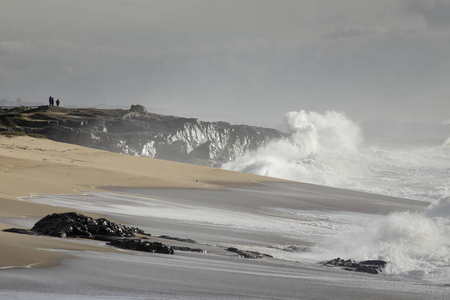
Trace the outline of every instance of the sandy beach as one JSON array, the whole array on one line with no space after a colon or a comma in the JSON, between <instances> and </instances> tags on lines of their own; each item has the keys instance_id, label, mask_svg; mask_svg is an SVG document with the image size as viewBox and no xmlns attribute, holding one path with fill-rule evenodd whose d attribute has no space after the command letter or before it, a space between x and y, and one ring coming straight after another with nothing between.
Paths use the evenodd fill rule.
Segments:
<instances>
[{"instance_id":1,"label":"sandy beach","mask_svg":"<svg viewBox=\"0 0 450 300\"><path fill-rule=\"evenodd\" d=\"M4 224L1 220L5 218L23 218L38 219L50 213L67 211L67 209L21 201L16 198L34 194L76 194L82 191L94 191L96 187L149 187L182 188L198 188L209 189L233 183L249 184L260 181L269 181L264 177L180 163L124 155L41 139L24 136L8 137L0 135L0 200L1 206L0 215L0 230L11 226ZM22 236L8 233L0 232L0 267L48 266L54 264L60 258L66 256L53 252L44 251L36 249L61 247L61 249L79 250L84 247L92 248L50 238L48 242L43 243L41 238ZM97 251L110 251L112 249L96 247ZM93 218L97 215L90 213ZM276 181L283 180L269 179Z\"/></svg>"},{"instance_id":2,"label":"sandy beach","mask_svg":"<svg viewBox=\"0 0 450 300\"><path fill-rule=\"evenodd\" d=\"M440 284L434 284L392 276L362 274L335 268L327 268L307 259L300 262L297 257L306 253L316 245L326 245L339 229L372 221L378 222L394 211L424 211L429 203L329 188L212 168L118 154L25 136L11 137L0 136L0 230L12 227L31 228L34 223L45 215L56 212L77 211L93 217L103 216L121 223L142 228L153 235L152 239L165 242L156 236L164 234L197 240L204 253L178 252L174 255L139 253L112 248L103 242L22 235L0 231L0 299L161 299L424 299L445 299L449 286ZM229 246L268 253L274 257L269 259L244 259L225 250Z\"/></svg>"}]
</instances>

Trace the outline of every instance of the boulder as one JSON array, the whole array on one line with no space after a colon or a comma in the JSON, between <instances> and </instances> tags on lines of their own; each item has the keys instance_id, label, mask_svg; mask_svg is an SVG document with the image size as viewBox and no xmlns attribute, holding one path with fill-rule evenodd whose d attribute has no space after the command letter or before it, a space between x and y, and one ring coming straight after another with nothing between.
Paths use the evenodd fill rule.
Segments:
<instances>
[{"instance_id":1,"label":"boulder","mask_svg":"<svg viewBox=\"0 0 450 300\"><path fill-rule=\"evenodd\" d=\"M31 231L45 235L60 237L92 238L96 236L133 237L137 233L144 233L141 229L114 223L104 218L95 219L75 212L69 212L67 213L56 213L46 216L35 224Z\"/></svg>"},{"instance_id":2,"label":"boulder","mask_svg":"<svg viewBox=\"0 0 450 300\"><path fill-rule=\"evenodd\" d=\"M114 246L119 248L132 250L148 252L155 253L170 254L174 254L174 250L170 247L163 244L159 242L150 242L145 240L137 239L128 239L115 239L108 243L108 245Z\"/></svg>"},{"instance_id":3,"label":"boulder","mask_svg":"<svg viewBox=\"0 0 450 300\"><path fill-rule=\"evenodd\" d=\"M65 238L66 237L96 239L94 240L106 241L108 245L126 249L156 253L170 254L174 254L174 249L159 242L151 242L144 239L134 238L136 233L148 236L152 236L138 228L130 227L112 222L104 218L95 219L75 212L69 212L65 213L56 213L46 216L37 222L31 230L16 228L10 228L2 231L31 235L46 235ZM190 251L203 252L203 250L197 249L181 249L184 251Z\"/></svg>"},{"instance_id":4,"label":"boulder","mask_svg":"<svg viewBox=\"0 0 450 300\"><path fill-rule=\"evenodd\" d=\"M141 105L137 104L135 105L131 105L130 111L133 112L143 113L147 113L147 111L145 107Z\"/></svg>"}]
</instances>

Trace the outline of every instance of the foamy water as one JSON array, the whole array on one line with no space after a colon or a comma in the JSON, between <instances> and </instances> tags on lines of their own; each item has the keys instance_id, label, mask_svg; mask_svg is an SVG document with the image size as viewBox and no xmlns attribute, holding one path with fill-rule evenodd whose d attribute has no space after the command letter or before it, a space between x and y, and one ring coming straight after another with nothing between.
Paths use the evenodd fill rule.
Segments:
<instances>
[{"instance_id":1,"label":"foamy water","mask_svg":"<svg viewBox=\"0 0 450 300\"><path fill-rule=\"evenodd\" d=\"M341 188L357 190L398 197L436 202L445 197L450 196L450 138L446 141L442 140L442 145L434 147L419 147L409 150L389 150L364 144L363 134L357 125L340 113L331 111L322 114L311 112L299 111L286 114L281 130L291 135L287 138L275 141L256 151L249 152L233 161L223 164L222 168L232 170L323 185Z\"/></svg>"},{"instance_id":2,"label":"foamy water","mask_svg":"<svg viewBox=\"0 0 450 300\"><path fill-rule=\"evenodd\" d=\"M434 206L423 213L398 212L387 216L346 211L312 210L294 209L295 205L305 197L312 200L326 198L331 200L335 197L344 197L336 193L327 193L322 188L316 191L296 188L295 184L281 187L243 188L222 191L154 189L131 190L120 190L128 194L100 193L88 193L82 196L76 195L46 195L33 197L31 201L102 213L122 219L125 223L140 227L153 234L164 234L190 238L210 244L219 244L227 247L232 246L242 249L258 251L269 254L279 259L312 263L338 257L352 258L357 260L374 259L382 259L389 262L386 272L388 274L432 281L438 283L449 283L449 249L448 218L442 217L442 213L450 206L449 201L443 201L440 206ZM356 197L365 197L360 204L372 200L374 196L363 194ZM352 195L346 195L345 199L350 199ZM244 199L237 202L232 199Z\"/></svg>"},{"instance_id":3,"label":"foamy water","mask_svg":"<svg viewBox=\"0 0 450 300\"><path fill-rule=\"evenodd\" d=\"M410 278L448 284L450 280L450 235L449 231L450 221L448 217L428 217L426 213L418 213L405 212L401 213L394 213L375 222L371 222L363 226L356 226L346 231L341 231L331 240L332 247L317 247L310 256L315 258L324 257L351 257L357 260L380 259L388 262L385 274L397 275Z\"/></svg>"},{"instance_id":4,"label":"foamy water","mask_svg":"<svg viewBox=\"0 0 450 300\"><path fill-rule=\"evenodd\" d=\"M120 189L123 194L105 193L89 193L83 196L64 195L32 197L32 201L103 213L118 217L151 233L173 235L271 254L276 258L295 261L314 262L340 257L358 260L379 259L388 261L386 274L446 284L450 284L450 199L449 194L450 162L450 146L448 141L441 146L399 151L385 150L364 146L361 130L354 123L341 114L332 111L323 115L315 113L293 112L286 116L284 130L292 135L287 139L276 141L255 152L249 153L223 166L229 169L331 186L428 201L433 204L424 212L409 212L406 203L389 203L377 196L302 185L269 185L257 188L253 187L232 188L222 191L153 189ZM381 207L391 209L403 207L405 211L392 213L388 216L363 213L353 209L346 201L353 197L361 198L363 202L349 202L359 206L374 201ZM343 211L321 210L303 210L297 206L301 201L319 202L325 199L332 202L345 199Z\"/></svg>"},{"instance_id":5,"label":"foamy water","mask_svg":"<svg viewBox=\"0 0 450 300\"><path fill-rule=\"evenodd\" d=\"M338 232L335 239L327 246L320 245L309 255L314 258L325 257L351 257L355 259L382 259L389 262L387 273L414 278L450 283L450 139L444 140L440 146L428 147L418 147L408 150L393 150L367 145L363 140L363 134L357 125L342 114L332 111L322 114L311 112L300 111L287 113L281 130L291 135L287 138L275 141L256 151L248 153L222 166L226 169L299 181L347 189L357 190L410 199L429 201L433 205L424 213L395 213L366 225L356 224L352 227Z\"/></svg>"}]
</instances>

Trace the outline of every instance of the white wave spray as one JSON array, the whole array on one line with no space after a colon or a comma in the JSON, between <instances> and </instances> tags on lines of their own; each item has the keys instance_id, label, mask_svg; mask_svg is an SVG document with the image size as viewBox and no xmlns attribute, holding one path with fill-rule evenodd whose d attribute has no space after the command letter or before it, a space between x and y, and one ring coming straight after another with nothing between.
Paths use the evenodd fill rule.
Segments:
<instances>
[{"instance_id":1,"label":"white wave spray","mask_svg":"<svg viewBox=\"0 0 450 300\"><path fill-rule=\"evenodd\" d=\"M450 144L447 140L442 146L402 151L385 150L372 147L364 147L361 130L355 123L348 119L341 113L330 111L323 114L312 112L299 111L286 113L281 130L290 135L287 138L275 141L255 151L247 153L233 161L223 164L222 168L232 170L340 188L358 190L399 197L435 202L450 195L449 181L450 175Z\"/></svg>"},{"instance_id":2,"label":"white wave spray","mask_svg":"<svg viewBox=\"0 0 450 300\"><path fill-rule=\"evenodd\" d=\"M398 151L363 146L362 133L357 125L340 113L332 111L322 114L311 112L299 111L286 114L282 130L290 136L271 143L256 151L247 153L234 161L224 164L223 168L233 170L311 183L431 202L432 206L425 213L414 213L410 212L394 213L364 227L357 226L351 231L338 233L335 240L330 241L332 250L317 249L311 255L318 259L327 259L338 256L360 260L369 259L382 259L389 262L387 272L391 274L448 283L450 278L450 137L442 146Z\"/></svg>"},{"instance_id":3,"label":"white wave spray","mask_svg":"<svg viewBox=\"0 0 450 300\"><path fill-rule=\"evenodd\" d=\"M365 227L356 227L345 232L340 232L330 239L329 246L324 247L316 246L315 251L309 255L309 258L321 260L325 257L329 258L336 257L352 258L358 261L379 259L388 262L385 272L387 274L411 278L417 280L425 280L447 285L450 281L450 216L449 212L450 202L450 197L443 200L438 204L432 206L425 213L411 212L403 212L393 213L377 221L369 222Z\"/></svg>"}]
</instances>

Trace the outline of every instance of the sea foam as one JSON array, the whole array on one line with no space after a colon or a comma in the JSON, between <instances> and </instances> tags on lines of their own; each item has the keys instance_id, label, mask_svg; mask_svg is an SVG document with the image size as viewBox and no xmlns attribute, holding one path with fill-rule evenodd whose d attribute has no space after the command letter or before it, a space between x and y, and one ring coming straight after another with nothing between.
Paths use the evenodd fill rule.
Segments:
<instances>
[{"instance_id":1,"label":"sea foam","mask_svg":"<svg viewBox=\"0 0 450 300\"><path fill-rule=\"evenodd\" d=\"M321 260L337 257L351 258L356 260L381 259L388 261L386 272L390 274L445 283L450 283L450 141L450 137L441 146L416 148L407 150L395 150L369 146L363 142L363 134L357 125L340 113L331 111L323 114L312 112L299 111L286 114L281 130L289 134L288 138L275 141L256 151L248 153L221 167L227 169L252 173L341 188L364 191L391 196L428 201L432 204L426 212L400 212L363 224L357 224L350 228L342 228L324 244L318 244L312 253L299 253L298 258L310 258Z\"/></svg>"},{"instance_id":2,"label":"sea foam","mask_svg":"<svg viewBox=\"0 0 450 300\"><path fill-rule=\"evenodd\" d=\"M426 280L447 285L450 281L450 214L448 214L449 200L440 204L434 205L424 213L413 212L406 212L394 213L384 218L360 227L344 232L337 233L330 241L331 247L317 247L311 256L318 259L322 257L350 257L357 260L380 259L388 262L385 273L420 280ZM445 212L440 212L443 207Z\"/></svg>"},{"instance_id":3,"label":"sea foam","mask_svg":"<svg viewBox=\"0 0 450 300\"><path fill-rule=\"evenodd\" d=\"M223 164L222 168L232 170L335 187L369 192L398 197L436 202L450 195L448 179L450 175L450 149L448 140L439 146L406 150L392 150L368 145L364 143L363 134L358 125L339 112L329 111L323 114L312 112L299 111L287 113L280 128L290 136L272 142L256 151L248 152L233 161Z\"/></svg>"}]
</instances>

